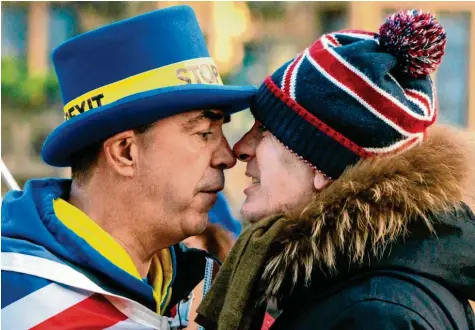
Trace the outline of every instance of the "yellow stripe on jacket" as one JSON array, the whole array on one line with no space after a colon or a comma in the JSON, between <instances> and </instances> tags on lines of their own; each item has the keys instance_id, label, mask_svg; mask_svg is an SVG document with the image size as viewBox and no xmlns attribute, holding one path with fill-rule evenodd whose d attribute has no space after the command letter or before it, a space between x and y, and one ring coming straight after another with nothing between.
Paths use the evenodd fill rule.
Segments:
<instances>
[{"instance_id":1,"label":"yellow stripe on jacket","mask_svg":"<svg viewBox=\"0 0 475 330\"><path fill-rule=\"evenodd\" d=\"M95 222L79 209L59 197L53 201L53 205L55 213L58 218L63 224L77 235L83 239L93 248L112 263L121 269L139 280L142 280L136 267L129 255L121 245ZM170 250L168 248L160 251L157 255L153 257L150 271L148 276L153 289L153 295L157 305L157 313L161 314L165 309L168 302L164 304L165 299L170 299L171 293L171 281L173 277L173 268Z\"/></svg>"}]
</instances>

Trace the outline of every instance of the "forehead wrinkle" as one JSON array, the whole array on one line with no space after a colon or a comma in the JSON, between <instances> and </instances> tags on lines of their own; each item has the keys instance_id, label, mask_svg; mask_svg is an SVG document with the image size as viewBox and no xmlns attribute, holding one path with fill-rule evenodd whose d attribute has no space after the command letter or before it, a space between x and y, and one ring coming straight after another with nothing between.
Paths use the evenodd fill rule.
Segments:
<instances>
[{"instance_id":1,"label":"forehead wrinkle","mask_svg":"<svg viewBox=\"0 0 475 330\"><path fill-rule=\"evenodd\" d=\"M188 132L192 130L199 124L204 120L214 122L218 121L223 120L223 123L227 123L230 122L230 115L225 113L215 112L211 110L203 110L201 113L194 117L190 119L185 123L183 124L183 128Z\"/></svg>"},{"instance_id":2,"label":"forehead wrinkle","mask_svg":"<svg viewBox=\"0 0 475 330\"><path fill-rule=\"evenodd\" d=\"M196 116L195 116L192 118L187 120L183 125L184 130L188 132L192 130L200 123L205 119L205 114L206 113L202 112L201 113Z\"/></svg>"}]
</instances>

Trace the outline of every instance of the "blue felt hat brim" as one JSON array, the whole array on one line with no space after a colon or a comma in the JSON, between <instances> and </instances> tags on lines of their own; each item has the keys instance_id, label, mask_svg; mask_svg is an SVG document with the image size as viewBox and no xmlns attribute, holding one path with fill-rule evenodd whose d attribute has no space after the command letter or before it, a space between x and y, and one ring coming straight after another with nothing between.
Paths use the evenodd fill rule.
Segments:
<instances>
[{"instance_id":1,"label":"blue felt hat brim","mask_svg":"<svg viewBox=\"0 0 475 330\"><path fill-rule=\"evenodd\" d=\"M248 108L250 99L255 95L257 89L253 86L207 85L189 84L191 85L167 87L135 94L96 109L85 112L64 122L51 132L44 143L41 152L41 156L44 162L52 166L61 167L71 166L71 156L75 153L94 143L101 141L115 134L132 128L151 123L163 118L188 111L203 109L221 109L231 114Z\"/></svg>"}]
</instances>

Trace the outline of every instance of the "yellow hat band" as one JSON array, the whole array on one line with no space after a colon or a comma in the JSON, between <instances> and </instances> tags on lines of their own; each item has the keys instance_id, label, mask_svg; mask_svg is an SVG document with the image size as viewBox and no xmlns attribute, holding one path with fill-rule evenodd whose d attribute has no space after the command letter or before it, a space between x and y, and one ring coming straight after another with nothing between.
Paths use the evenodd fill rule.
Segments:
<instances>
[{"instance_id":1,"label":"yellow hat band","mask_svg":"<svg viewBox=\"0 0 475 330\"><path fill-rule=\"evenodd\" d=\"M141 73L95 89L84 94L68 102L64 107L64 111L66 120L82 113L114 102L125 97L139 93L161 88L191 84L223 85L222 81L212 57L203 57L175 63Z\"/></svg>"}]
</instances>

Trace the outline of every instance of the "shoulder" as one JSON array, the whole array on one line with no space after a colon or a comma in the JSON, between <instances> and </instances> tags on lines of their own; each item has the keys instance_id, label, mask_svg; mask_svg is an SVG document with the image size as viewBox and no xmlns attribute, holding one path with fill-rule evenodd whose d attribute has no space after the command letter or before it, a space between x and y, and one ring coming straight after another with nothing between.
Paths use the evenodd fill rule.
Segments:
<instances>
[{"instance_id":1,"label":"shoulder","mask_svg":"<svg viewBox=\"0 0 475 330\"><path fill-rule=\"evenodd\" d=\"M452 316L448 316L445 307L441 306L427 289L416 283L402 278L396 278L389 276L379 275L353 281L340 286L327 295L323 296L310 292L299 296L299 303L284 309L282 316L278 318L276 323L298 325L298 329L311 329L312 325L319 324L328 325L323 329L412 329L415 324L420 329L453 329Z\"/></svg>"},{"instance_id":2,"label":"shoulder","mask_svg":"<svg viewBox=\"0 0 475 330\"><path fill-rule=\"evenodd\" d=\"M463 308L455 297L443 286L429 279L414 275L397 272L373 276L338 293L349 302L342 312L342 317L357 318L362 322L371 315L370 322L377 322L386 320L395 324L409 324L413 322L421 326L425 325L428 329L435 327L452 328L452 318L462 316L457 314L463 313Z\"/></svg>"},{"instance_id":3,"label":"shoulder","mask_svg":"<svg viewBox=\"0 0 475 330\"><path fill-rule=\"evenodd\" d=\"M57 262L64 263L64 261L54 254L49 250L43 246L39 244L34 243L26 239L8 237L2 236L1 239L2 254L2 258L5 257L10 258L17 263L24 258L34 259L35 258L41 258L46 259Z\"/></svg>"},{"instance_id":4,"label":"shoulder","mask_svg":"<svg viewBox=\"0 0 475 330\"><path fill-rule=\"evenodd\" d=\"M1 281L3 290L1 290L1 307L2 309L15 303L18 302L24 298L33 294L40 295L44 288L53 282L43 278L26 274L2 269L1 274Z\"/></svg>"},{"instance_id":5,"label":"shoulder","mask_svg":"<svg viewBox=\"0 0 475 330\"><path fill-rule=\"evenodd\" d=\"M49 274L55 271L51 268L57 264L62 264L62 261L42 246L21 239L1 237L2 247L1 258L2 262L1 279L2 286L1 295L1 305L2 309L9 305L14 303L35 292L41 294L43 288L54 282L40 275Z\"/></svg>"},{"instance_id":6,"label":"shoulder","mask_svg":"<svg viewBox=\"0 0 475 330\"><path fill-rule=\"evenodd\" d=\"M359 297L345 296L346 293L338 293L322 301L302 301L299 308L293 308L289 310L284 309L282 315L276 320L275 329L313 329L320 324L322 329L331 330L343 330L350 329L354 330L373 329L389 330L418 329L435 329L430 322L424 317L423 313L410 307L388 299L380 298Z\"/></svg>"},{"instance_id":7,"label":"shoulder","mask_svg":"<svg viewBox=\"0 0 475 330\"><path fill-rule=\"evenodd\" d=\"M415 327L419 329L434 329L429 321L418 311L413 309L408 306L388 300L378 299L365 299L347 307L340 315L332 328L333 329L396 329L412 329Z\"/></svg>"}]
</instances>

